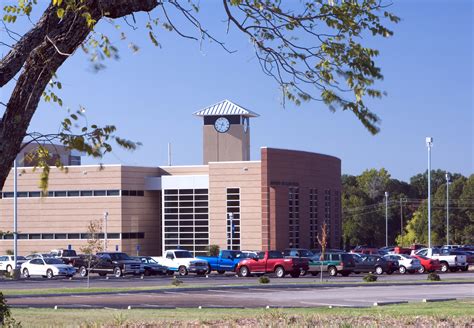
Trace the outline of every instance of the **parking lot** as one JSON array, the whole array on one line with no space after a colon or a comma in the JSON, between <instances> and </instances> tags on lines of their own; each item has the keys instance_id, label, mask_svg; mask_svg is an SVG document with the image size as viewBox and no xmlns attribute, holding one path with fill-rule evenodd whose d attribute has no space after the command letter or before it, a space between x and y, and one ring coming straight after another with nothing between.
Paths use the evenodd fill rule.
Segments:
<instances>
[{"instance_id":1,"label":"parking lot","mask_svg":"<svg viewBox=\"0 0 474 328\"><path fill-rule=\"evenodd\" d=\"M173 277L167 276L152 276L148 277L132 276L127 276L119 278L112 277L100 277L97 275L90 275L90 287L113 288L155 287L170 286ZM71 279L63 278L45 279L40 277L36 277L27 279L23 278L17 281L2 279L0 282L3 290L14 289L25 289L66 288L72 288L85 287L87 283L87 278L83 278L79 276L76 276ZM252 277L246 278L238 277L234 274L227 273L223 275L215 274L211 274L206 277L198 276L191 274L177 278L183 281L183 286L219 286L249 284L258 284L258 277ZM421 282L426 281L428 275L419 273L402 275L397 273L390 275L385 274L378 276L378 282L404 282L417 281ZM284 278L279 278L269 275L270 280L270 285L275 284L316 283L321 281L319 276L308 275L297 278L286 277ZM325 273L323 276L323 283L361 283L365 274L353 274L348 277L336 276L338 277L331 277ZM471 282L474 281L474 271L467 272L445 273L439 273L442 280L451 280Z\"/></svg>"}]
</instances>

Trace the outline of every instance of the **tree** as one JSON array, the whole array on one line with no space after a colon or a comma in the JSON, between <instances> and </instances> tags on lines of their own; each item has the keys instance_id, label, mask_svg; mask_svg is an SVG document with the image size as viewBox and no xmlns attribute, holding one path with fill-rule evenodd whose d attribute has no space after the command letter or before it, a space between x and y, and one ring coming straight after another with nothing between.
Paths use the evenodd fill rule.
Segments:
<instances>
[{"instance_id":1,"label":"tree","mask_svg":"<svg viewBox=\"0 0 474 328\"><path fill-rule=\"evenodd\" d=\"M155 28L163 21L162 27L186 38L200 41L204 39L217 42L228 51L223 42L215 39L196 16L199 8L193 0L171 0L162 2L157 0L52 0L37 23L26 33L17 38L11 26L19 18L30 18L33 10L39 7L36 0L18 0L18 5L5 5L3 21L7 33L14 42L10 43L2 41L0 45L10 48L8 53L0 59L0 88L14 79L14 87L0 122L0 190L3 185L10 168L26 137L31 137L27 142L58 140L65 145L98 157L112 150L111 140L115 140L119 145L133 149L137 144L115 136L115 127L111 125L101 127L86 124L83 128L75 129L81 110L71 114L62 121L63 129L59 134L28 132L28 127L42 97L61 106L64 102L56 93L62 86L56 75L59 68L80 47L94 59L117 57L117 48L112 45L109 37L94 29L100 20L112 20L129 16L135 21L134 13L147 12L149 18L144 25L152 42L158 46ZM386 5L379 0L315 0L290 5L279 0L222 0L223 14L227 22L227 29L237 29L250 39L263 72L273 78L281 90L283 98L299 104L303 101L315 100L326 104L332 111L339 109L352 112L361 123L374 135L379 131L379 119L365 104L366 98L380 98L384 93L374 88L374 83L384 77L374 59L379 54L378 50L366 46L362 43L368 35L386 37L393 35L383 22L397 23L399 18L386 10ZM197 36L184 33L188 26L194 27ZM94 62L95 67L104 66L99 62ZM43 161L43 168L49 167L47 161ZM170 19L177 16L182 20ZM187 23L186 29L180 28Z\"/></svg>"},{"instance_id":2,"label":"tree","mask_svg":"<svg viewBox=\"0 0 474 328\"><path fill-rule=\"evenodd\" d=\"M88 237L85 245L80 248L81 252L86 256L87 260L87 287L90 288L90 273L92 266L93 261L93 257L96 253L104 250L103 243L99 235L102 231L102 227L100 221L90 221L87 228L88 232Z\"/></svg>"},{"instance_id":3,"label":"tree","mask_svg":"<svg viewBox=\"0 0 474 328\"><path fill-rule=\"evenodd\" d=\"M379 170L374 169L366 170L359 176L357 178L358 184L363 191L373 200L379 199L383 196L385 191L387 191L387 187L389 183L390 179L390 174L383 168Z\"/></svg>"}]
</instances>

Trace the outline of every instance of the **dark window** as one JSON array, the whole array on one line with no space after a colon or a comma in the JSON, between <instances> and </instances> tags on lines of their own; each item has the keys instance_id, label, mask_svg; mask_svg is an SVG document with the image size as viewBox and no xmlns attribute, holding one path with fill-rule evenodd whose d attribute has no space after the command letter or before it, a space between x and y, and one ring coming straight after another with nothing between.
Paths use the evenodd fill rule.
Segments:
<instances>
[{"instance_id":1,"label":"dark window","mask_svg":"<svg viewBox=\"0 0 474 328\"><path fill-rule=\"evenodd\" d=\"M184 201L188 200L189 201L193 201L193 196L191 195L180 195L179 199L180 201Z\"/></svg>"},{"instance_id":2,"label":"dark window","mask_svg":"<svg viewBox=\"0 0 474 328\"><path fill-rule=\"evenodd\" d=\"M7 234L3 236L3 239L9 239L7 240L14 239L13 234Z\"/></svg>"},{"instance_id":3,"label":"dark window","mask_svg":"<svg viewBox=\"0 0 474 328\"><path fill-rule=\"evenodd\" d=\"M208 227L195 227L195 231L198 232L208 232Z\"/></svg>"},{"instance_id":4,"label":"dark window","mask_svg":"<svg viewBox=\"0 0 474 328\"><path fill-rule=\"evenodd\" d=\"M180 220L193 220L193 215L191 214L180 214L179 217Z\"/></svg>"},{"instance_id":5,"label":"dark window","mask_svg":"<svg viewBox=\"0 0 474 328\"><path fill-rule=\"evenodd\" d=\"M140 239L144 239L145 237L145 233L141 232L138 232L137 234L137 238Z\"/></svg>"},{"instance_id":6,"label":"dark window","mask_svg":"<svg viewBox=\"0 0 474 328\"><path fill-rule=\"evenodd\" d=\"M196 189L194 193L197 194L208 194L208 189Z\"/></svg>"},{"instance_id":7,"label":"dark window","mask_svg":"<svg viewBox=\"0 0 474 328\"><path fill-rule=\"evenodd\" d=\"M80 236L81 239L88 239L92 237L91 234L87 233L81 233Z\"/></svg>"},{"instance_id":8,"label":"dark window","mask_svg":"<svg viewBox=\"0 0 474 328\"><path fill-rule=\"evenodd\" d=\"M166 190L164 191L165 195L169 195L174 194L174 195L178 194L178 190Z\"/></svg>"},{"instance_id":9,"label":"dark window","mask_svg":"<svg viewBox=\"0 0 474 328\"><path fill-rule=\"evenodd\" d=\"M191 189L180 189L179 193L181 194L179 195L183 195L185 194L189 195L190 193L191 195L195 192Z\"/></svg>"},{"instance_id":10,"label":"dark window","mask_svg":"<svg viewBox=\"0 0 474 328\"><path fill-rule=\"evenodd\" d=\"M28 239L28 234L18 234L18 239Z\"/></svg>"},{"instance_id":11,"label":"dark window","mask_svg":"<svg viewBox=\"0 0 474 328\"><path fill-rule=\"evenodd\" d=\"M93 194L94 193L90 190L84 190L80 192L80 195L83 196L92 196Z\"/></svg>"},{"instance_id":12,"label":"dark window","mask_svg":"<svg viewBox=\"0 0 474 328\"><path fill-rule=\"evenodd\" d=\"M139 190L138 192L137 190L137 196L144 196L144 191L143 190Z\"/></svg>"},{"instance_id":13,"label":"dark window","mask_svg":"<svg viewBox=\"0 0 474 328\"><path fill-rule=\"evenodd\" d=\"M240 193L240 189L238 188L228 188L227 190L227 194L238 194Z\"/></svg>"},{"instance_id":14,"label":"dark window","mask_svg":"<svg viewBox=\"0 0 474 328\"><path fill-rule=\"evenodd\" d=\"M29 192L29 197L39 197L41 196L41 192L37 191L33 192Z\"/></svg>"},{"instance_id":15,"label":"dark window","mask_svg":"<svg viewBox=\"0 0 474 328\"><path fill-rule=\"evenodd\" d=\"M41 239L41 234L29 234L28 239Z\"/></svg>"},{"instance_id":16,"label":"dark window","mask_svg":"<svg viewBox=\"0 0 474 328\"><path fill-rule=\"evenodd\" d=\"M122 196L129 196L129 191L127 190L122 190Z\"/></svg>"},{"instance_id":17,"label":"dark window","mask_svg":"<svg viewBox=\"0 0 474 328\"><path fill-rule=\"evenodd\" d=\"M130 233L122 233L122 239L130 239Z\"/></svg>"},{"instance_id":18,"label":"dark window","mask_svg":"<svg viewBox=\"0 0 474 328\"><path fill-rule=\"evenodd\" d=\"M54 235L54 239L67 239L67 235L64 233L57 233Z\"/></svg>"},{"instance_id":19,"label":"dark window","mask_svg":"<svg viewBox=\"0 0 474 328\"><path fill-rule=\"evenodd\" d=\"M178 200L178 196L166 196L164 197L165 201L176 201Z\"/></svg>"},{"instance_id":20,"label":"dark window","mask_svg":"<svg viewBox=\"0 0 474 328\"><path fill-rule=\"evenodd\" d=\"M54 191L54 197L65 197L67 196L67 192L65 191Z\"/></svg>"},{"instance_id":21,"label":"dark window","mask_svg":"<svg viewBox=\"0 0 474 328\"><path fill-rule=\"evenodd\" d=\"M93 192L94 196L106 196L106 191L104 190L94 190Z\"/></svg>"},{"instance_id":22,"label":"dark window","mask_svg":"<svg viewBox=\"0 0 474 328\"><path fill-rule=\"evenodd\" d=\"M207 215L200 214L196 214L195 217L196 220L208 220L208 215L206 214Z\"/></svg>"},{"instance_id":23,"label":"dark window","mask_svg":"<svg viewBox=\"0 0 474 328\"><path fill-rule=\"evenodd\" d=\"M119 196L120 194L120 190L107 190L107 196Z\"/></svg>"},{"instance_id":24,"label":"dark window","mask_svg":"<svg viewBox=\"0 0 474 328\"><path fill-rule=\"evenodd\" d=\"M137 191L135 190L130 190L129 192L129 196L137 196Z\"/></svg>"},{"instance_id":25,"label":"dark window","mask_svg":"<svg viewBox=\"0 0 474 328\"><path fill-rule=\"evenodd\" d=\"M120 239L120 233L108 233L107 236L108 239Z\"/></svg>"},{"instance_id":26,"label":"dark window","mask_svg":"<svg viewBox=\"0 0 474 328\"><path fill-rule=\"evenodd\" d=\"M41 238L44 239L54 239L54 234L42 234Z\"/></svg>"},{"instance_id":27,"label":"dark window","mask_svg":"<svg viewBox=\"0 0 474 328\"><path fill-rule=\"evenodd\" d=\"M3 194L3 198L10 198L14 197L14 193L12 192L4 192Z\"/></svg>"},{"instance_id":28,"label":"dark window","mask_svg":"<svg viewBox=\"0 0 474 328\"><path fill-rule=\"evenodd\" d=\"M80 196L80 192L78 191L68 191L67 194L68 197L75 197Z\"/></svg>"},{"instance_id":29,"label":"dark window","mask_svg":"<svg viewBox=\"0 0 474 328\"><path fill-rule=\"evenodd\" d=\"M195 213L208 213L208 209L207 207L205 208L195 208Z\"/></svg>"},{"instance_id":30,"label":"dark window","mask_svg":"<svg viewBox=\"0 0 474 328\"><path fill-rule=\"evenodd\" d=\"M208 195L195 195L194 199L198 201L199 200L208 200Z\"/></svg>"},{"instance_id":31,"label":"dark window","mask_svg":"<svg viewBox=\"0 0 474 328\"><path fill-rule=\"evenodd\" d=\"M28 192L17 192L17 197L23 197L21 198L25 197L28 197Z\"/></svg>"},{"instance_id":32,"label":"dark window","mask_svg":"<svg viewBox=\"0 0 474 328\"><path fill-rule=\"evenodd\" d=\"M78 233L69 233L67 237L69 238L67 239L80 239L80 234Z\"/></svg>"},{"instance_id":33,"label":"dark window","mask_svg":"<svg viewBox=\"0 0 474 328\"><path fill-rule=\"evenodd\" d=\"M178 231L178 227L165 227L165 232L176 232Z\"/></svg>"}]
</instances>

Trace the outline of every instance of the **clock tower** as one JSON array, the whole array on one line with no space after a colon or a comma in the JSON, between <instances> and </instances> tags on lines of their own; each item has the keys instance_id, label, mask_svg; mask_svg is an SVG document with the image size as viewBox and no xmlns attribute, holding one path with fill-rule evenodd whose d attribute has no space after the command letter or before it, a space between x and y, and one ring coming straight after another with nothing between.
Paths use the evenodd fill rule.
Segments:
<instances>
[{"instance_id":1,"label":"clock tower","mask_svg":"<svg viewBox=\"0 0 474 328\"><path fill-rule=\"evenodd\" d=\"M209 162L230 161L250 161L250 130L249 121L251 117L258 117L259 115L236 104L228 100L224 100L194 113L195 116L203 117L203 164L208 164Z\"/></svg>"}]
</instances>

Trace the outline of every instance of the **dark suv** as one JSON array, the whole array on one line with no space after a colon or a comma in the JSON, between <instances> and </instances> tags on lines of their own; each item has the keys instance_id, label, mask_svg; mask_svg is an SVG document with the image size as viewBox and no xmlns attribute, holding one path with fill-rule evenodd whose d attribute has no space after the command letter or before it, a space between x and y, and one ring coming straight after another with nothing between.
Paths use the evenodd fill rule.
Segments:
<instances>
[{"instance_id":1,"label":"dark suv","mask_svg":"<svg viewBox=\"0 0 474 328\"><path fill-rule=\"evenodd\" d=\"M351 254L346 253L334 252L328 252L324 254L324 259L321 260L321 254L315 254L309 264L309 271L312 275L316 275L322 271L327 271L331 276L335 276L339 273L343 276L347 276L354 271L355 267L355 263L354 259Z\"/></svg>"},{"instance_id":2,"label":"dark suv","mask_svg":"<svg viewBox=\"0 0 474 328\"><path fill-rule=\"evenodd\" d=\"M90 265L89 262L89 256L83 256L81 263L77 262L80 275L84 277L91 273L97 273L101 276L105 276L108 274L112 274L116 277L120 277L124 275L131 274L138 275L144 272L144 267L140 260L136 260L132 258L125 253L119 252L100 252L93 256L90 257Z\"/></svg>"},{"instance_id":3,"label":"dark suv","mask_svg":"<svg viewBox=\"0 0 474 328\"><path fill-rule=\"evenodd\" d=\"M392 261L380 256L376 255L369 255L351 254L354 258L356 268L353 270L357 273L370 272L374 272L379 275L384 273L391 274L399 269L398 261Z\"/></svg>"}]
</instances>

